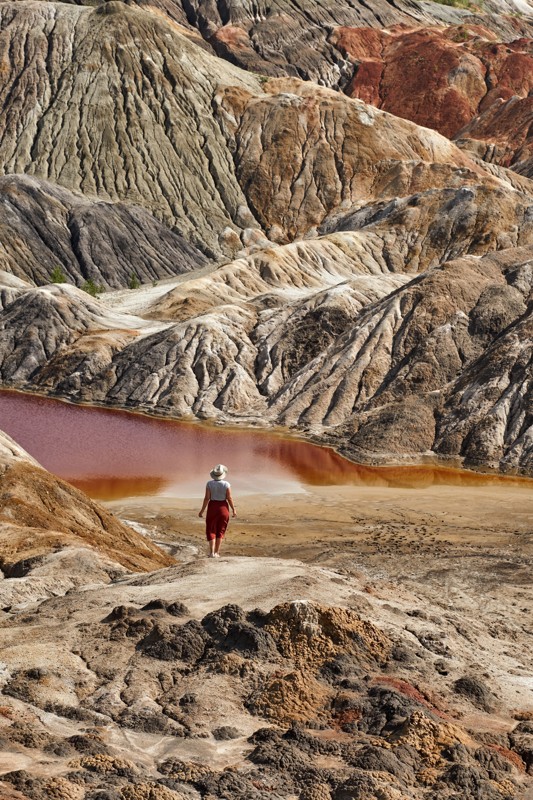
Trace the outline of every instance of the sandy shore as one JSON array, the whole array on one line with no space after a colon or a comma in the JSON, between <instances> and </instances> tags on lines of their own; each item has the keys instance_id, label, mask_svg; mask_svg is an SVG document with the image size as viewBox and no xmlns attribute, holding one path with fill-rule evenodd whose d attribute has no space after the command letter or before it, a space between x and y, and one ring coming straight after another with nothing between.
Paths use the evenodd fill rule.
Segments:
<instances>
[{"instance_id":1,"label":"sandy shore","mask_svg":"<svg viewBox=\"0 0 533 800\"><path fill-rule=\"evenodd\" d=\"M306 492L269 495L235 497L238 515L231 523L225 545L226 554L273 556L284 558L298 557L306 561L345 558L375 562L394 570L397 556L411 555L425 559L450 557L458 550L489 552L500 549L525 561L533 555L533 493L530 489L511 485L474 487L434 486L422 490L374 487L309 487ZM135 521L149 528L162 542L203 548L203 521L197 517L202 498L143 497L109 503L108 507L121 518Z\"/></svg>"}]
</instances>

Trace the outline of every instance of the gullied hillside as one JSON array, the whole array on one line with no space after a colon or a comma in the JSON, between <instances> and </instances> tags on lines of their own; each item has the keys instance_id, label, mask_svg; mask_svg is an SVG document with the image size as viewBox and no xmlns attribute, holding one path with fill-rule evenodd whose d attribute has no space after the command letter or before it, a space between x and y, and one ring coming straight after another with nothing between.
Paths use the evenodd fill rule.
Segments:
<instances>
[{"instance_id":1,"label":"gullied hillside","mask_svg":"<svg viewBox=\"0 0 533 800\"><path fill-rule=\"evenodd\" d=\"M0 122L0 163L2 173L28 173L90 196L112 201L122 200L141 205L172 226L208 254L220 253L223 244L219 239L222 233L257 227L235 176L230 152L210 109L219 82L255 89L258 80L208 55L158 17L118 2L90 8L48 3L4 2L0 4L0 46L6 60L0 87L0 103L4 109Z\"/></svg>"},{"instance_id":2,"label":"gullied hillside","mask_svg":"<svg viewBox=\"0 0 533 800\"><path fill-rule=\"evenodd\" d=\"M39 285L48 283L56 270L65 281L81 285L90 279L96 286L117 288L128 285L133 274L141 283L168 277L202 266L207 261L201 253L139 206L88 199L51 183L24 175L0 176L0 206L2 213L0 220L0 267L16 276L32 281Z\"/></svg>"},{"instance_id":3,"label":"gullied hillside","mask_svg":"<svg viewBox=\"0 0 533 800\"><path fill-rule=\"evenodd\" d=\"M120 314L97 301L86 301L82 292L63 287L24 290L2 313L0 333L5 357L0 366L4 383L32 387L70 398L181 415L282 423L326 438L357 459L392 459L435 452L447 457L466 458L467 463L530 472L532 467L531 418L531 248L517 248L494 255L464 257L438 264L415 276L391 271L375 237L360 232L333 234L312 242L276 248L228 265L201 279L192 278L145 307L147 319Z\"/></svg>"}]
</instances>

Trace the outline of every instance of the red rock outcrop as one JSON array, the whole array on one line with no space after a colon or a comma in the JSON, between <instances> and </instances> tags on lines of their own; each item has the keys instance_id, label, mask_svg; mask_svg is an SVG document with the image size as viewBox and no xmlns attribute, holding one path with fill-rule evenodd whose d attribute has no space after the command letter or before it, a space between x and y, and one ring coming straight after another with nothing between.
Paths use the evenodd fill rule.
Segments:
<instances>
[{"instance_id":1,"label":"red rock outcrop","mask_svg":"<svg viewBox=\"0 0 533 800\"><path fill-rule=\"evenodd\" d=\"M523 37L508 43L501 43L493 32L480 25L466 24L452 27L421 27L406 29L404 25L382 30L367 28L336 28L329 39L354 66L354 74L344 91L350 96L362 99L396 115L435 129L449 137L454 136L480 113L487 111L492 105L516 96L526 99L533 85L533 40Z\"/></svg>"}]
</instances>

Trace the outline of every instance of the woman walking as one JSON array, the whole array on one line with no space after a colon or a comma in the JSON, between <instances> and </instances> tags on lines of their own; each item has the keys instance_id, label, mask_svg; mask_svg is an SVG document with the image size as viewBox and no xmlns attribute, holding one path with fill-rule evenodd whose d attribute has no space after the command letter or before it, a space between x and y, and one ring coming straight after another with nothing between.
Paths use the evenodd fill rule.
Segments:
<instances>
[{"instance_id":1,"label":"woman walking","mask_svg":"<svg viewBox=\"0 0 533 800\"><path fill-rule=\"evenodd\" d=\"M207 507L206 522L206 537L209 544L209 557L218 558L222 539L224 537L229 520L229 505L232 511L232 516L236 518L236 512L231 493L230 483L226 481L227 467L221 464L214 467L210 474L211 480L207 482L202 508L199 513L200 518Z\"/></svg>"}]
</instances>

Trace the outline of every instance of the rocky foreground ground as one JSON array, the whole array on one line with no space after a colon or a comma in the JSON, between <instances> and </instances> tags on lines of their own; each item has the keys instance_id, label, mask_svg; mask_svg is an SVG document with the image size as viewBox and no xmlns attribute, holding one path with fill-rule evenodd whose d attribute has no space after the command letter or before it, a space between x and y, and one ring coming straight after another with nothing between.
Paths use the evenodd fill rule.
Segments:
<instances>
[{"instance_id":1,"label":"rocky foreground ground","mask_svg":"<svg viewBox=\"0 0 533 800\"><path fill-rule=\"evenodd\" d=\"M2 542L4 580L0 580L0 637L2 657L0 720L0 796L8 800L346 800L524 800L533 792L533 719L531 637L531 492L519 482L469 488L465 497L457 486L424 490L332 487L294 496L239 498L240 518L233 522L220 560L204 557L202 526L190 501L151 499L116 502L106 511L54 479L7 439L3 441L2 464L10 482L0 497L2 530L19 538L21 553L33 548L31 557L11 568L6 543ZM22 499L30 492L35 515L44 506L57 516L57 534L36 527ZM143 572L131 572L122 565L144 551ZM94 530L80 531L79 518L91 510ZM171 565L154 570L156 558ZM101 545L112 540L115 554Z\"/></svg>"}]
</instances>

